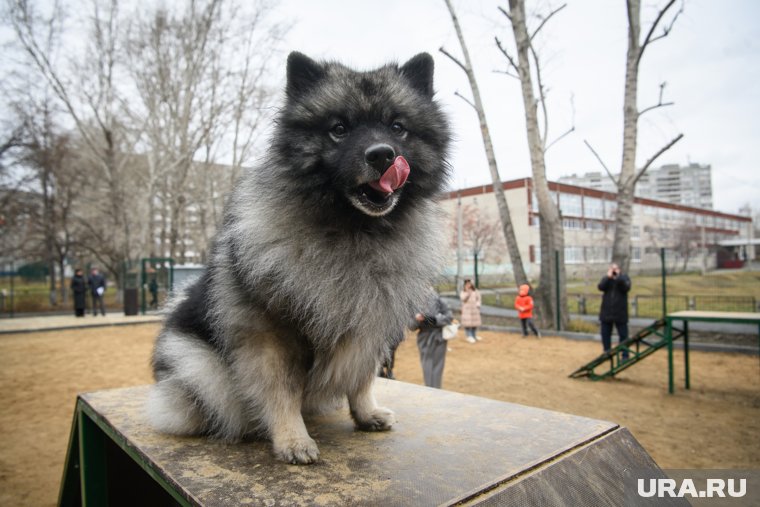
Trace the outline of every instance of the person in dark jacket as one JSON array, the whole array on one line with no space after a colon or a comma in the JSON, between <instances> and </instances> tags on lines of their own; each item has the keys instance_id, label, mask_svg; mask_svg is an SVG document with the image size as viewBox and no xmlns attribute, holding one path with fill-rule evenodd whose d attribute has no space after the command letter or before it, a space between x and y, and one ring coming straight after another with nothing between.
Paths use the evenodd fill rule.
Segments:
<instances>
[{"instance_id":1,"label":"person in dark jacket","mask_svg":"<svg viewBox=\"0 0 760 507\"><path fill-rule=\"evenodd\" d=\"M152 277L148 285L149 291L151 295L151 300L149 304L150 308L154 309L158 309L158 292L159 286L156 277Z\"/></svg>"},{"instance_id":2,"label":"person in dark jacket","mask_svg":"<svg viewBox=\"0 0 760 507\"><path fill-rule=\"evenodd\" d=\"M443 371L447 349L447 343L443 338L442 328L452 322L453 318L452 311L436 292L432 291L426 308L415 316L414 328L419 329L417 341L425 385L429 387L441 388Z\"/></svg>"},{"instance_id":3,"label":"person in dark jacket","mask_svg":"<svg viewBox=\"0 0 760 507\"><path fill-rule=\"evenodd\" d=\"M99 307L103 316L106 315L104 303L104 295L106 288L106 281L104 276L100 273L98 268L92 268L88 283L90 288L93 303L92 307L93 313L93 317L97 315L98 306Z\"/></svg>"},{"instance_id":4,"label":"person in dark jacket","mask_svg":"<svg viewBox=\"0 0 760 507\"><path fill-rule=\"evenodd\" d=\"M86 293L87 289L86 282L82 269L77 268L72 278L70 286L73 293L74 307L76 317L84 317L86 306Z\"/></svg>"},{"instance_id":5,"label":"person in dark jacket","mask_svg":"<svg viewBox=\"0 0 760 507\"><path fill-rule=\"evenodd\" d=\"M622 273L616 262L609 265L607 273L598 284L598 289L603 292L602 302L599 315L603 347L605 352L611 350L611 338L614 325L617 329L620 343L628 338L628 293L631 288L631 280L626 274ZM622 356L623 361L628 359L628 351L623 351Z\"/></svg>"}]
</instances>

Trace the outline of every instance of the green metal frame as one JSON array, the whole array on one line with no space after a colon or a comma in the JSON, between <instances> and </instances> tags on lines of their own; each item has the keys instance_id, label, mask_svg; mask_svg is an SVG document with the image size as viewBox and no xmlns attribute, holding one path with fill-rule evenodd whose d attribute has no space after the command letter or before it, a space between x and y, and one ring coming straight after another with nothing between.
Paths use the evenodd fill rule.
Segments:
<instances>
[{"instance_id":1,"label":"green metal frame","mask_svg":"<svg viewBox=\"0 0 760 507\"><path fill-rule=\"evenodd\" d=\"M689 322L735 323L744 324L754 324L758 325L758 346L760 355L760 313L755 313L717 312L702 312L702 315L697 315L692 312L676 312L665 317L665 335L668 342L668 373L669 393L673 394L675 390L674 385L674 377L673 350L672 341L678 337L673 335L674 332L680 332L684 339L685 389L690 389L689 339ZM678 330L674 325L674 321L681 321L683 326L682 330ZM712 315L705 315L705 313L712 313ZM748 315L755 316L757 317L748 317Z\"/></svg>"},{"instance_id":2,"label":"green metal frame","mask_svg":"<svg viewBox=\"0 0 760 507\"><path fill-rule=\"evenodd\" d=\"M147 307L145 289L147 282L147 273L146 264L152 264L169 263L169 285L167 288L170 293L173 290L174 258L166 258L152 257L150 258L142 258L141 261L140 306L142 315L146 315Z\"/></svg>"},{"instance_id":3,"label":"green metal frame","mask_svg":"<svg viewBox=\"0 0 760 507\"><path fill-rule=\"evenodd\" d=\"M194 505L171 484L162 477L160 473L131 446L124 437L107 424L105 420L79 397L76 404L59 496L58 505L62 507L79 506L108 506L108 492L110 481L116 479L108 475L109 459L106 450L107 442L113 442L118 448L123 453L168 494L177 505L186 506Z\"/></svg>"},{"instance_id":4,"label":"green metal frame","mask_svg":"<svg viewBox=\"0 0 760 507\"><path fill-rule=\"evenodd\" d=\"M621 371L630 367L662 348L672 344L672 340L679 338L681 334L674 335L672 330L669 338L665 330L666 322L660 319L619 344L569 375L572 378L588 377L592 380L596 381L611 377ZM622 360L624 350L630 357L626 360Z\"/></svg>"}]
</instances>

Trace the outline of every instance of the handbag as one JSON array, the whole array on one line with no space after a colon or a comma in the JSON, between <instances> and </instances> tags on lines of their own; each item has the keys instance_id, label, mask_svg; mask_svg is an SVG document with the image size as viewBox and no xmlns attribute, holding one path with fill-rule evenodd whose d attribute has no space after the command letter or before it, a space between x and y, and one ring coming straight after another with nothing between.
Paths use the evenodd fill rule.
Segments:
<instances>
[{"instance_id":1,"label":"handbag","mask_svg":"<svg viewBox=\"0 0 760 507\"><path fill-rule=\"evenodd\" d=\"M456 321L451 322L453 323L443 326L442 331L442 336L444 340L450 340L456 338L458 331L459 327L459 323Z\"/></svg>"}]
</instances>

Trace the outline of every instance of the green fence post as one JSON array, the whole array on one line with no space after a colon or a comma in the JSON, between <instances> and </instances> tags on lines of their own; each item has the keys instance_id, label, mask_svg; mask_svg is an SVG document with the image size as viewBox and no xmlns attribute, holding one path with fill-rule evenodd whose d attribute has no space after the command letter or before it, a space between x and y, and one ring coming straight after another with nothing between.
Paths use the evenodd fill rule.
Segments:
<instances>
[{"instance_id":1,"label":"green fence post","mask_svg":"<svg viewBox=\"0 0 760 507\"><path fill-rule=\"evenodd\" d=\"M556 309L555 314L556 330L561 330L560 290L559 262L559 251L555 249L555 294L556 298L555 299Z\"/></svg>"},{"instance_id":2,"label":"green fence post","mask_svg":"<svg viewBox=\"0 0 760 507\"><path fill-rule=\"evenodd\" d=\"M146 259L144 257L141 261L140 291L141 299L141 304L140 302L141 310L141 314L144 315L146 314L146 302L145 285L147 282Z\"/></svg>"},{"instance_id":3,"label":"green fence post","mask_svg":"<svg viewBox=\"0 0 760 507\"><path fill-rule=\"evenodd\" d=\"M10 318L14 318L14 305L15 287L14 283L15 275L15 268L14 261L11 261L10 265L11 267L11 272L10 295Z\"/></svg>"},{"instance_id":4,"label":"green fence post","mask_svg":"<svg viewBox=\"0 0 760 507\"><path fill-rule=\"evenodd\" d=\"M666 267L665 252L665 248L660 248L661 264L662 290L662 316L664 319L667 314L667 302L666 279Z\"/></svg>"}]
</instances>

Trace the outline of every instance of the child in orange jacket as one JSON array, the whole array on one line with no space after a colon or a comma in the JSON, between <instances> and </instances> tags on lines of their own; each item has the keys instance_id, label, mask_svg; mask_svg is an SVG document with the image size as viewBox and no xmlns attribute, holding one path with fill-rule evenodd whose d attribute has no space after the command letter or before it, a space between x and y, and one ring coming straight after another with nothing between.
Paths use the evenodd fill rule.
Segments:
<instances>
[{"instance_id":1,"label":"child in orange jacket","mask_svg":"<svg viewBox=\"0 0 760 507\"><path fill-rule=\"evenodd\" d=\"M515 300L515 307L518 311L518 316L521 322L523 337L527 337L528 333L528 327L536 336L540 338L540 333L536 328L532 320L534 303L533 298L529 295L530 289L530 285L524 284L519 286L519 292L517 297Z\"/></svg>"}]
</instances>

